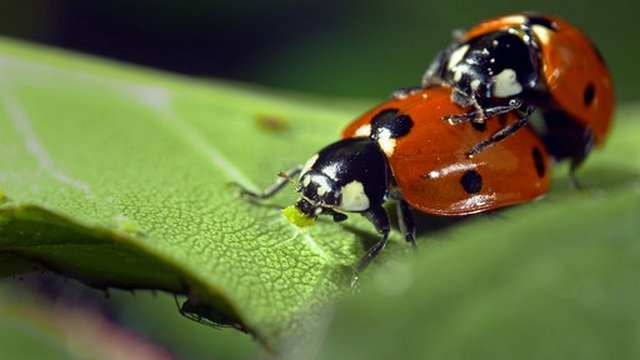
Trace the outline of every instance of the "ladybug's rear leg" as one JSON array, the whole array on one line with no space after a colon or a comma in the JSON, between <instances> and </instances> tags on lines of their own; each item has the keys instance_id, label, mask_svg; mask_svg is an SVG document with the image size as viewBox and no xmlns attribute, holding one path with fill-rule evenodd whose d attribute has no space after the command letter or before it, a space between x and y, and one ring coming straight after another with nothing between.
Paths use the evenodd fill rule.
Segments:
<instances>
[{"instance_id":1,"label":"ladybug's rear leg","mask_svg":"<svg viewBox=\"0 0 640 360\"><path fill-rule=\"evenodd\" d=\"M569 174L569 179L572 186L577 189L581 188L575 173L587 157L594 145L595 136L591 130L579 123L567 114L563 112L545 112L543 115L546 127L542 130L541 135L549 154L558 161L567 159L570 161Z\"/></svg>"},{"instance_id":2,"label":"ladybug's rear leg","mask_svg":"<svg viewBox=\"0 0 640 360\"><path fill-rule=\"evenodd\" d=\"M470 158L476 155L487 148L500 141L510 136L529 122L529 118L535 109L535 105L528 105L523 115L519 117L517 121L514 122L495 133L489 138L478 143L471 148L465 155Z\"/></svg>"},{"instance_id":3,"label":"ladybug's rear leg","mask_svg":"<svg viewBox=\"0 0 640 360\"><path fill-rule=\"evenodd\" d=\"M569 179L572 186L576 189L583 189L575 174L577 168L581 165L588 155L592 148L595 140L594 133L584 127L582 137L579 148L577 150L572 156L570 162L569 175Z\"/></svg>"}]
</instances>

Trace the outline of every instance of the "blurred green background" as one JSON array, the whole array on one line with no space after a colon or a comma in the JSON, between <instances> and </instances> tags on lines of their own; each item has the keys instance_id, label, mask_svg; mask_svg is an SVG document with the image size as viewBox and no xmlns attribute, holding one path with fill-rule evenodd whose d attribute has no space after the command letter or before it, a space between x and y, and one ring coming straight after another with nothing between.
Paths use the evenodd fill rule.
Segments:
<instances>
[{"instance_id":1,"label":"blurred green background","mask_svg":"<svg viewBox=\"0 0 640 360\"><path fill-rule=\"evenodd\" d=\"M398 87L416 84L433 55L450 42L452 29L467 27L485 18L516 11L536 10L560 16L579 26L591 37L604 54L612 70L619 99L623 101L637 99L639 94L640 73L637 69L640 35L640 0L589 1L575 0L559 1L545 0L531 1L467 0L445 1L407 0L384 1L300 0L243 1L105 0L0 0L0 34L21 38L167 70L200 76L229 79L272 87L332 96L382 98Z\"/></svg>"}]
</instances>

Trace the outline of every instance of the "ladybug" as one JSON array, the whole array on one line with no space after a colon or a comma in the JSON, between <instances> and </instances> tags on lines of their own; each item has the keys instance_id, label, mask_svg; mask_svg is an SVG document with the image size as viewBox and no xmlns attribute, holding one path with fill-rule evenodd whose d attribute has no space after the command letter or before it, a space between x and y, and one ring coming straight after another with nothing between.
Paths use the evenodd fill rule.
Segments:
<instances>
[{"instance_id":1,"label":"ladybug","mask_svg":"<svg viewBox=\"0 0 640 360\"><path fill-rule=\"evenodd\" d=\"M385 248L390 230L389 216L383 206L388 199L395 200L398 213L399 228L408 242L415 246L415 227L411 208L430 214L445 216L463 216L533 200L546 193L550 185L548 155L539 137L528 127L473 158L466 157L465 148L486 138L502 126L508 126L519 120L514 113L501 114L498 119L481 125L469 122L454 128L441 120L443 115L463 113L464 108L450 101L452 89L444 86L417 91L401 99L393 98L369 111L347 126L342 135L342 139L327 146L309 158L304 165L297 166L281 176L273 185L263 192L254 192L238 185L243 196L254 199L269 198L282 189L289 180L295 183L295 189L300 195L293 207L303 217L314 219L320 215L330 215L336 223L347 219L346 213L360 213L371 222L381 236L380 240L368 250L357 266L357 271L361 271Z\"/></svg>"},{"instance_id":2,"label":"ladybug","mask_svg":"<svg viewBox=\"0 0 640 360\"><path fill-rule=\"evenodd\" d=\"M594 144L603 144L611 125L614 102L614 93L611 76L600 53L588 38L574 26L556 17L527 12L499 17L485 21L463 34L459 40L438 55L429 67L422 80L422 88L437 85L451 86L453 90L451 98L455 103L471 109L462 114L448 114L444 118L453 124L469 121L480 124L492 116L518 110L519 119L471 147L467 155L472 156L512 134L525 125L536 108L542 109L544 123L539 132L551 155L558 160L569 158L571 162L570 172L572 179L575 170L587 156Z\"/></svg>"}]
</instances>

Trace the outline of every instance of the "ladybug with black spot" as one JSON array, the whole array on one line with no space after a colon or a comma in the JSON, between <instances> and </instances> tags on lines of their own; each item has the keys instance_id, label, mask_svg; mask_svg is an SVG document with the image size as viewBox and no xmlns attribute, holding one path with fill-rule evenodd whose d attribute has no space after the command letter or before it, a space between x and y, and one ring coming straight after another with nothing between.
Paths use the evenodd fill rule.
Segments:
<instances>
[{"instance_id":1,"label":"ladybug with black spot","mask_svg":"<svg viewBox=\"0 0 640 360\"><path fill-rule=\"evenodd\" d=\"M426 88L436 85L450 86L453 90L451 98L456 103L469 109L464 114L449 114L445 117L452 125L469 121L480 124L493 116L513 111L519 111L519 119L471 147L467 152L467 156L474 156L486 148L506 138L528 123L531 114L538 108L542 110L545 125L539 131L551 155L558 159L570 158L572 180L575 169L586 157L594 144L602 144L610 128L614 104L614 93L611 76L600 53L588 38L574 26L556 17L527 12L498 17L483 22L463 34L460 39L437 56L424 75L421 86Z\"/></svg>"},{"instance_id":2,"label":"ladybug with black spot","mask_svg":"<svg viewBox=\"0 0 640 360\"><path fill-rule=\"evenodd\" d=\"M347 213L360 213L372 223L382 238L368 250L357 266L358 271L362 270L385 248L390 230L389 216L383 206L387 200L395 200L398 214L399 228L408 242L415 245L415 227L411 208L430 214L445 216L463 216L529 201L544 195L551 185L547 151L540 138L528 127L472 158L466 157L465 150L502 128L520 121L514 113L505 113L481 127L470 122L454 127L441 120L446 114L463 114L466 109L450 100L452 91L450 87L435 87L414 92L403 98L394 98L376 107L357 119L344 130L341 140L327 146L314 155L304 164L290 170L264 192L256 192L241 187L241 192L245 197L257 199L269 198L279 191L290 181L295 182L295 189L300 195L293 208L300 218L314 219L321 215L329 215L337 222L347 220Z\"/></svg>"}]
</instances>

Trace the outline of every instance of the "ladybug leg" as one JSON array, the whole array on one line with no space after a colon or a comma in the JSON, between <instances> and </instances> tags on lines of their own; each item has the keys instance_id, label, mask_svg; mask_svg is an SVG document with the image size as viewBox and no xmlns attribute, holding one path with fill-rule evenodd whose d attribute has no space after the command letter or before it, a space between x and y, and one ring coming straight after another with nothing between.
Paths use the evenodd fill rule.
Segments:
<instances>
[{"instance_id":1,"label":"ladybug leg","mask_svg":"<svg viewBox=\"0 0 640 360\"><path fill-rule=\"evenodd\" d=\"M475 109L465 113L456 115L447 115L442 118L450 123L448 124L455 125L470 121L477 123L484 123L485 120L497 115L504 114L519 108L523 106L523 101L519 99L511 99L507 105L502 105L485 108L481 107L477 102L474 102Z\"/></svg>"},{"instance_id":2,"label":"ladybug leg","mask_svg":"<svg viewBox=\"0 0 640 360\"><path fill-rule=\"evenodd\" d=\"M348 217L347 215L328 208L323 208L322 211L323 214L331 215L333 217L333 221L336 222L340 222L345 221Z\"/></svg>"},{"instance_id":3,"label":"ladybug leg","mask_svg":"<svg viewBox=\"0 0 640 360\"><path fill-rule=\"evenodd\" d=\"M415 235L415 231L416 231L414 219L409 206L404 199L399 199L397 202L397 212L400 231L404 234L405 240L411 244L413 248L416 248Z\"/></svg>"},{"instance_id":4,"label":"ladybug leg","mask_svg":"<svg viewBox=\"0 0 640 360\"><path fill-rule=\"evenodd\" d=\"M263 191L259 192L255 192L246 188L240 184L236 182L232 182L228 183L228 186L235 187L240 189L240 195L246 198L253 199L267 199L273 196L281 190L288 182L292 182L291 178L299 174L302 170L302 166L300 165L291 169L284 173L280 173L278 178L273 184Z\"/></svg>"},{"instance_id":5,"label":"ladybug leg","mask_svg":"<svg viewBox=\"0 0 640 360\"><path fill-rule=\"evenodd\" d=\"M496 143L508 137L514 133L528 123L529 117L535 109L534 105L528 105L524 115L518 118L518 120L514 122L495 133L489 138L478 143L471 148L466 154L467 157L470 158Z\"/></svg>"},{"instance_id":6,"label":"ladybug leg","mask_svg":"<svg viewBox=\"0 0 640 360\"><path fill-rule=\"evenodd\" d=\"M582 134L581 145L576 153L573 154L570 161L569 175L569 179L572 187L579 190L583 188L582 187L575 174L576 171L586 158L591 150L593 146L595 139L593 132L585 128Z\"/></svg>"},{"instance_id":7,"label":"ladybug leg","mask_svg":"<svg viewBox=\"0 0 640 360\"><path fill-rule=\"evenodd\" d=\"M379 205L371 208L363 214L374 226L378 232L382 237L377 243L372 246L358 263L356 268L358 272L362 272L371 262L371 261L377 257L387 244L390 230L390 224L388 215L383 207Z\"/></svg>"}]
</instances>

